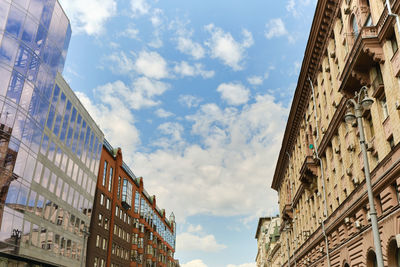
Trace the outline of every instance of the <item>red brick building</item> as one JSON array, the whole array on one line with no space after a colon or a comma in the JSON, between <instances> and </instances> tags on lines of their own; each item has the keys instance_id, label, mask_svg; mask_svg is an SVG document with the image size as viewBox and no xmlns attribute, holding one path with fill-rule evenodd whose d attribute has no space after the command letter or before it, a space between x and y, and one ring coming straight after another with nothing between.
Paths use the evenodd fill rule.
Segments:
<instances>
[{"instance_id":1,"label":"red brick building","mask_svg":"<svg viewBox=\"0 0 400 267\"><path fill-rule=\"evenodd\" d=\"M175 219L173 213L168 220L165 215L165 210L160 210L156 205L156 196L151 196L144 190L142 177L137 178L123 161L121 149L113 149L109 143L105 141L102 151L98 178L93 209L93 213L89 233L87 255L87 266L103 267L140 266L175 266L174 254L175 250L175 232L176 228Z\"/></svg>"}]
</instances>

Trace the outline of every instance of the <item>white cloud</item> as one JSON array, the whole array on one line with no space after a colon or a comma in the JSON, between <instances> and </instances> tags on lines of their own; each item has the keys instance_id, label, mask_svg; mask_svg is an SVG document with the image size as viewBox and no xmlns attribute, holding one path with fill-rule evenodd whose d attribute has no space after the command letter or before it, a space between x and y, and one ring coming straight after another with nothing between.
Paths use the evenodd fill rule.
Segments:
<instances>
[{"instance_id":1,"label":"white cloud","mask_svg":"<svg viewBox=\"0 0 400 267\"><path fill-rule=\"evenodd\" d=\"M191 95L180 95L178 100L180 104L189 107L187 108L197 107L201 103L202 99L199 98Z\"/></svg>"},{"instance_id":2,"label":"white cloud","mask_svg":"<svg viewBox=\"0 0 400 267\"><path fill-rule=\"evenodd\" d=\"M159 110L158 108L155 112L156 116L160 117L161 118L166 118L170 117L174 115L172 112L169 112L161 108Z\"/></svg>"},{"instance_id":3,"label":"white cloud","mask_svg":"<svg viewBox=\"0 0 400 267\"><path fill-rule=\"evenodd\" d=\"M263 82L263 77L259 76L251 76L247 78L247 81L252 85L261 85Z\"/></svg>"},{"instance_id":4,"label":"white cloud","mask_svg":"<svg viewBox=\"0 0 400 267\"><path fill-rule=\"evenodd\" d=\"M181 265L183 267L207 267L207 266L202 260L198 259L196 259Z\"/></svg>"},{"instance_id":5,"label":"white cloud","mask_svg":"<svg viewBox=\"0 0 400 267\"><path fill-rule=\"evenodd\" d=\"M312 0L299 0L296 3L296 0L289 0L286 5L286 10L291 13L295 18L300 17L302 13L306 10L305 8L309 6L309 5L312 1ZM313 0L314 2L316 2L316 0ZM310 8L306 8L308 9Z\"/></svg>"},{"instance_id":6,"label":"white cloud","mask_svg":"<svg viewBox=\"0 0 400 267\"><path fill-rule=\"evenodd\" d=\"M134 16L143 15L148 13L150 9L150 5L148 4L146 0L131 0L130 2L132 14Z\"/></svg>"},{"instance_id":7,"label":"white cloud","mask_svg":"<svg viewBox=\"0 0 400 267\"><path fill-rule=\"evenodd\" d=\"M83 32L89 35L96 35L102 33L104 29L104 25L106 21L116 14L117 9L117 5L116 1L112 0L87 0L83 1L77 0L61 0L61 4L65 11L71 22L74 33L81 33Z\"/></svg>"},{"instance_id":8,"label":"white cloud","mask_svg":"<svg viewBox=\"0 0 400 267\"><path fill-rule=\"evenodd\" d=\"M204 43L210 48L211 57L220 59L225 65L229 66L233 69L237 71L243 69L242 62L244 60L245 54L246 49L253 45L254 41L251 32L245 29L242 32L244 38L242 43L237 42L232 36L229 32L225 32L220 28L217 27L212 24L210 24L204 27L211 34L211 38Z\"/></svg>"},{"instance_id":9,"label":"white cloud","mask_svg":"<svg viewBox=\"0 0 400 267\"><path fill-rule=\"evenodd\" d=\"M89 113L100 127L108 140L112 141L113 146L119 146L124 148L135 149L140 143L140 139L139 132L135 126L135 118L129 107L121 99L112 92L115 90L120 91L127 90L127 88L122 82L118 81L112 84L107 84L96 89L95 90L97 99L92 99L83 93L79 92L75 92L80 100Z\"/></svg>"},{"instance_id":10,"label":"white cloud","mask_svg":"<svg viewBox=\"0 0 400 267\"><path fill-rule=\"evenodd\" d=\"M173 144L178 143L171 133L170 140L162 139L164 146L150 153L137 152L131 159L135 164L135 173L146 178L146 188L152 192L157 192L157 202L159 206L175 213L178 222L184 221L188 216L204 214L218 216L249 216L255 214L276 213L277 194L268 186L272 181L276 160L280 147L288 110L280 104L276 103L273 97L269 95L260 95L255 97L254 103L245 105L240 109L233 107L222 109L215 104L209 103L201 105L195 114L186 117L182 127L191 124L189 140L181 133L178 147ZM186 240L197 238L189 235L183 235ZM251 196L251 198L242 198L237 196ZM197 240L205 237L202 233ZM196 139L196 143L190 143L192 139ZM268 203L263 206L258 203Z\"/></svg>"},{"instance_id":11,"label":"white cloud","mask_svg":"<svg viewBox=\"0 0 400 267\"><path fill-rule=\"evenodd\" d=\"M268 39L274 38L275 37L279 37L288 35L285 25L281 18L276 18L278 19L270 19L268 23L266 25L265 37Z\"/></svg>"},{"instance_id":12,"label":"white cloud","mask_svg":"<svg viewBox=\"0 0 400 267\"><path fill-rule=\"evenodd\" d=\"M221 93L221 98L231 105L239 105L247 103L249 99L249 96L250 92L245 86L240 83L223 83L218 86L217 91Z\"/></svg>"},{"instance_id":13,"label":"white cloud","mask_svg":"<svg viewBox=\"0 0 400 267\"><path fill-rule=\"evenodd\" d=\"M135 68L137 72L146 76L147 77L151 78L160 79L168 77L168 74L167 63L163 57L159 54L156 52L151 52L143 51L141 52L140 52L137 59L135 63Z\"/></svg>"},{"instance_id":14,"label":"white cloud","mask_svg":"<svg viewBox=\"0 0 400 267\"><path fill-rule=\"evenodd\" d=\"M238 265L230 264L227 265L227 267L256 267L256 263L254 262L250 262L252 263L246 263Z\"/></svg>"},{"instance_id":15,"label":"white cloud","mask_svg":"<svg viewBox=\"0 0 400 267\"><path fill-rule=\"evenodd\" d=\"M155 100L154 101L154 97L162 95L169 87L168 84L145 77L139 77L133 81L132 87L133 87L131 91L127 95L121 94L130 104L133 109L140 109L144 107L150 107L155 106L160 104L160 102Z\"/></svg>"},{"instance_id":16,"label":"white cloud","mask_svg":"<svg viewBox=\"0 0 400 267\"><path fill-rule=\"evenodd\" d=\"M214 76L215 72L211 70L204 70L204 66L200 63L197 63L193 65L188 65L190 64L185 61L181 61L181 62L175 65L174 69L175 73L180 74L182 77L187 76L201 76L204 78L211 78Z\"/></svg>"},{"instance_id":17,"label":"white cloud","mask_svg":"<svg viewBox=\"0 0 400 267\"><path fill-rule=\"evenodd\" d=\"M119 52L114 52L105 58L106 64L111 71L118 74L124 74L124 75L132 73L135 69L135 64L134 60L130 54L127 55L124 51L117 51Z\"/></svg>"},{"instance_id":18,"label":"white cloud","mask_svg":"<svg viewBox=\"0 0 400 267\"><path fill-rule=\"evenodd\" d=\"M177 251L201 251L210 253L213 252L217 252L226 248L226 246L217 242L214 235L208 234L210 235L203 235L196 233L191 233L187 232L183 233L177 235L176 240L177 247Z\"/></svg>"},{"instance_id":19,"label":"white cloud","mask_svg":"<svg viewBox=\"0 0 400 267\"><path fill-rule=\"evenodd\" d=\"M177 38L178 44L178 46L177 47L179 51L185 54L191 55L193 58L197 60L203 58L205 54L204 48L198 43L193 41L189 38L181 36Z\"/></svg>"},{"instance_id":20,"label":"white cloud","mask_svg":"<svg viewBox=\"0 0 400 267\"><path fill-rule=\"evenodd\" d=\"M124 37L131 39L138 39L139 30L133 26L129 26L123 31L118 33L117 36Z\"/></svg>"}]
</instances>

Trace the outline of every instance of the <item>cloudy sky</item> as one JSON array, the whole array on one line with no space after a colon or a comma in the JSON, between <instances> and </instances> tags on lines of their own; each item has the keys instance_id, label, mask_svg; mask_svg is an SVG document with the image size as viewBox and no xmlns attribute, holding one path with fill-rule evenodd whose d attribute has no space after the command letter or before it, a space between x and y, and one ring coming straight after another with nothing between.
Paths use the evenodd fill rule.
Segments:
<instances>
[{"instance_id":1,"label":"cloudy sky","mask_svg":"<svg viewBox=\"0 0 400 267\"><path fill-rule=\"evenodd\" d=\"M254 237L259 217L278 214L277 195L270 187L286 121L303 56L317 0L253 0L249 1L233 0L60 0L72 24L73 33L63 75L102 129L107 139L113 146L122 148L124 159L137 176L143 176L145 187L149 193L156 195L158 207L174 212L178 223L176 255L183 267L253 267L257 249Z\"/></svg>"}]
</instances>

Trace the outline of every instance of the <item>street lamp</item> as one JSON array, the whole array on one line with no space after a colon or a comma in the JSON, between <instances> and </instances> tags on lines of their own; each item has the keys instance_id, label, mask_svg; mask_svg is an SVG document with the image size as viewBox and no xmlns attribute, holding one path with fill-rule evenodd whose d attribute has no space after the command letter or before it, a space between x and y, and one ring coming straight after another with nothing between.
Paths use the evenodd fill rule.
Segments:
<instances>
[{"instance_id":1,"label":"street lamp","mask_svg":"<svg viewBox=\"0 0 400 267\"><path fill-rule=\"evenodd\" d=\"M362 117L364 111L370 109L374 101L368 96L367 91L367 87L363 86L360 91L355 93L354 99L348 99L347 102L348 111L345 115L345 119L346 123L352 123L357 120L361 150L363 155L364 167L364 172L365 176L369 202L370 208L370 213L376 257L378 267L384 267L383 260L381 244L378 225L377 217L377 213L374 205L374 201L372 188L371 183L370 172L366 146L365 139ZM352 112L352 108L354 109L354 113Z\"/></svg>"}]
</instances>

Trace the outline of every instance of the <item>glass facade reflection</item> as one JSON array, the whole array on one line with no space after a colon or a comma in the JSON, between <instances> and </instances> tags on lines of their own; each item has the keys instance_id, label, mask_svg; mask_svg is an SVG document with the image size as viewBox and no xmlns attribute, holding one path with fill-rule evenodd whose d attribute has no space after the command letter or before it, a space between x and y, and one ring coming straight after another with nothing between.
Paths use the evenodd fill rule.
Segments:
<instances>
[{"instance_id":1,"label":"glass facade reflection","mask_svg":"<svg viewBox=\"0 0 400 267\"><path fill-rule=\"evenodd\" d=\"M80 266L83 256L83 229L89 226L103 139L102 133L61 76L71 35L71 29L69 21L58 2L54 0L0 0L0 249L3 254L10 254L24 261L25 258L59 266Z\"/></svg>"}]
</instances>

